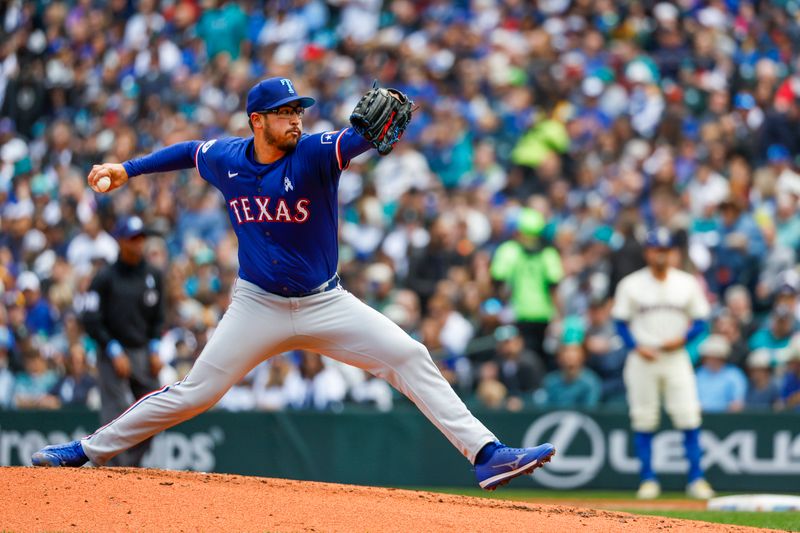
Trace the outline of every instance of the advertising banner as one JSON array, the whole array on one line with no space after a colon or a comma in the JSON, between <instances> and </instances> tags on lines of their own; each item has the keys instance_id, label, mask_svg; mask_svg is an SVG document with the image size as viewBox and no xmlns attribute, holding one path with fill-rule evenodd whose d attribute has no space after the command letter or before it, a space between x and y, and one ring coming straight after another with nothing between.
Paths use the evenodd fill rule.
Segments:
<instances>
[{"instance_id":1,"label":"advertising banner","mask_svg":"<svg viewBox=\"0 0 800 533\"><path fill-rule=\"evenodd\" d=\"M474 486L471 466L422 415L412 408L400 408L388 413L354 410L337 413L302 412L238 413L211 411L156 436L143 466L172 469L231 473L360 484L402 486ZM533 445L549 440L558 450L554 460L530 478L514 483L519 487L543 487L553 489L633 489L638 483L638 461L633 451L631 431L625 413L592 413L563 410L549 412L529 411L517 413L475 412L478 417L508 445ZM800 475L800 417L796 414L705 415L701 440L705 453L703 460L708 479L717 490L775 491L796 492ZM83 437L97 426L97 413L87 411L0 411L0 466L27 465L31 454L42 446ZM683 489L687 463L683 456L683 433L665 427L653 440L653 464L666 489Z\"/></svg>"}]
</instances>

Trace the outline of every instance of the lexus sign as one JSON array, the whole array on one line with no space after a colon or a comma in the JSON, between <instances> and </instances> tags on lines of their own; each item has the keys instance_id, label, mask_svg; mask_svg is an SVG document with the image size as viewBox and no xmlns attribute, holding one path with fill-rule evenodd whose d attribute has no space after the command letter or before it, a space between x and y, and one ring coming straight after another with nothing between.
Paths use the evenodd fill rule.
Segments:
<instances>
[{"instance_id":1,"label":"lexus sign","mask_svg":"<svg viewBox=\"0 0 800 533\"><path fill-rule=\"evenodd\" d=\"M605 434L593 419L581 413L564 411L557 411L546 415L536 420L527 430L523 439L523 447L531 447L546 441L555 445L557 454L547 467L536 471L535 479L545 486L564 489L579 487L592 480L603 466L606 455ZM575 452L572 443L580 438L587 439L589 447L587 452Z\"/></svg>"},{"instance_id":2,"label":"lexus sign","mask_svg":"<svg viewBox=\"0 0 800 533\"><path fill-rule=\"evenodd\" d=\"M540 416L528 427L523 439L523 446L534 446L543 442L551 442L557 450L556 457L545 467L536 471L533 479L543 486L560 489L571 489L590 484L597 485L596 477L601 473L606 476L637 476L639 471L639 461L631 452L631 430L602 426L592 417L583 413L571 411L557 411ZM771 431L758 431L754 428L734 430L723 434L705 429L701 432L701 444L704 450L702 468L728 475L800 476L800 423L790 429L776 427ZM688 466L684 456L683 432L675 430L666 430L657 433L653 441L653 466L657 474L680 475L687 473Z\"/></svg>"}]
</instances>

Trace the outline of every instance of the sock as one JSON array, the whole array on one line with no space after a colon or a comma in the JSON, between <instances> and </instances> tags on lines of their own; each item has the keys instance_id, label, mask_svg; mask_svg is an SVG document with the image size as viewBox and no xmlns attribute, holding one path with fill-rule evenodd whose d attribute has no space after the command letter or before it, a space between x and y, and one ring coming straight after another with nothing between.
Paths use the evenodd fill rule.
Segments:
<instances>
[{"instance_id":1,"label":"sock","mask_svg":"<svg viewBox=\"0 0 800 533\"><path fill-rule=\"evenodd\" d=\"M488 443L480 450L476 456L475 463L477 465L486 463L492 456L495 450L503 446L499 441L497 441Z\"/></svg>"},{"instance_id":2,"label":"sock","mask_svg":"<svg viewBox=\"0 0 800 533\"><path fill-rule=\"evenodd\" d=\"M652 442L654 433L650 432L634 432L634 447L641 464L640 475L642 481L655 480L656 476L652 467Z\"/></svg>"},{"instance_id":3,"label":"sock","mask_svg":"<svg viewBox=\"0 0 800 533\"><path fill-rule=\"evenodd\" d=\"M702 450L699 441L700 431L698 427L694 429L684 431L684 444L686 456L689 463L688 482L690 483L703 477L703 473L701 465Z\"/></svg>"}]
</instances>

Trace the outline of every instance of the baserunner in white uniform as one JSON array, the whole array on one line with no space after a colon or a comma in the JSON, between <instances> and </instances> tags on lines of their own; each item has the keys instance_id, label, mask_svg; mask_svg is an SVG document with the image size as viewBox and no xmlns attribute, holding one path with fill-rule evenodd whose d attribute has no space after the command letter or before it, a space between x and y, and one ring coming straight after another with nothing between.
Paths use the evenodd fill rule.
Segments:
<instances>
[{"instance_id":1,"label":"baserunner in white uniform","mask_svg":"<svg viewBox=\"0 0 800 533\"><path fill-rule=\"evenodd\" d=\"M271 356L294 349L311 350L369 371L386 380L408 397L474 466L479 486L490 490L547 462L554 453L552 444L520 449L504 447L488 429L472 415L439 372L426 349L386 317L360 301L340 286L337 271L338 180L351 159L373 147L385 155L403 132L394 131L393 137L369 142L351 128L311 135L301 134L304 109L314 104L313 98L299 96L288 78L270 78L255 85L248 94L247 109L254 137L182 142L130 162L94 166L87 180L95 192L106 192L97 182L110 177L110 191L122 186L135 175L196 167L201 176L223 194L232 225L238 237L240 270L231 303L215 332L186 378L140 399L115 420L80 441L45 448L32 456L34 466L79 466L88 461L98 465L151 436L210 408L253 367ZM388 136L397 115L368 109L369 102L380 101L382 89L374 88L359 105L365 117L382 117L387 123L377 130ZM400 92L397 101L409 101Z\"/></svg>"},{"instance_id":2,"label":"baserunner in white uniform","mask_svg":"<svg viewBox=\"0 0 800 533\"><path fill-rule=\"evenodd\" d=\"M636 452L641 462L641 483L636 496L643 499L651 499L660 496L660 486L652 466L652 439L659 426L662 399L674 427L684 431L684 445L689 466L687 492L691 497L706 499L713 496L713 491L705 479L700 464L702 453L699 441L701 410L696 387L695 372L685 347L686 343L703 331L710 312L710 306L698 281L690 274L670 266L670 255L673 245L671 233L665 227L648 232L645 245L646 267L623 278L617 287L612 312L619 333L630 350L623 371Z\"/></svg>"}]
</instances>

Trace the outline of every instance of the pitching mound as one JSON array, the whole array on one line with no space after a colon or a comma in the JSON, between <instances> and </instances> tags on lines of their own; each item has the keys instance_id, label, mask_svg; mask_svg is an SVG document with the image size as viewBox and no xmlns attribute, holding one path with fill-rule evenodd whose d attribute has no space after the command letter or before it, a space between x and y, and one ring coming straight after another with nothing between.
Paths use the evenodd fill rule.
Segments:
<instances>
[{"instance_id":1,"label":"pitching mound","mask_svg":"<svg viewBox=\"0 0 800 533\"><path fill-rule=\"evenodd\" d=\"M0 529L17 532L38 531L245 531L274 532L317 531L321 532L502 531L517 533L528 531L565 533L578 530L595 532L668 530L672 533L681 532L752 531L756 529L560 506L503 501L402 490L214 474L114 468L48 469L42 468L0 468Z\"/></svg>"}]
</instances>

